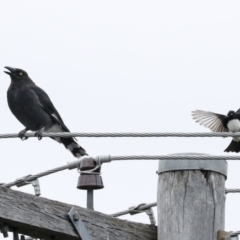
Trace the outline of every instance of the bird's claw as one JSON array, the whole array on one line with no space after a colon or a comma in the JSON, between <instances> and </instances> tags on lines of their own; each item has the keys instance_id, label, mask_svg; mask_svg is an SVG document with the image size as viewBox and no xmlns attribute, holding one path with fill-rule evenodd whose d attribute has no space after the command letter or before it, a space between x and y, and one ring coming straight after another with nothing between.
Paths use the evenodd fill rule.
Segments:
<instances>
[{"instance_id":1,"label":"bird's claw","mask_svg":"<svg viewBox=\"0 0 240 240\"><path fill-rule=\"evenodd\" d=\"M18 133L18 137L23 141L28 139L27 135L26 137L25 134L27 131L25 128L24 130L23 130Z\"/></svg>"},{"instance_id":2,"label":"bird's claw","mask_svg":"<svg viewBox=\"0 0 240 240\"><path fill-rule=\"evenodd\" d=\"M44 129L41 129L37 131L36 130L35 135L38 139L39 140L43 139L42 138L42 134Z\"/></svg>"}]
</instances>

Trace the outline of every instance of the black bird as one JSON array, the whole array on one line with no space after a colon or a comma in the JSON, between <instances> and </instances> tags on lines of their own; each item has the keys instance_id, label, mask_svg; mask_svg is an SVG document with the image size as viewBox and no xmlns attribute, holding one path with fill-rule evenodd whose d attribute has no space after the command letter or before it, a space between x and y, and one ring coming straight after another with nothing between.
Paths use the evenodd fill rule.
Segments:
<instances>
[{"instance_id":1,"label":"black bird","mask_svg":"<svg viewBox=\"0 0 240 240\"><path fill-rule=\"evenodd\" d=\"M229 111L227 115L227 116L221 114L205 111L200 110L192 111L192 115L194 120L204 126L208 128L214 132L240 132L240 109L235 112L236 111ZM225 150L225 152L240 152L240 137L233 137L233 139L230 144Z\"/></svg>"},{"instance_id":2,"label":"black bird","mask_svg":"<svg viewBox=\"0 0 240 240\"><path fill-rule=\"evenodd\" d=\"M31 80L26 71L17 68L5 67L9 71L3 71L11 77L11 83L8 89L7 94L7 98L9 107L12 112L15 116L25 127L25 129L19 132L19 137L23 140L27 139L25 133L29 130L36 131L35 135L37 136L39 140L42 138L42 132L69 132L69 130L64 123L60 115L54 106L50 99L48 95ZM76 142L74 138L70 137L66 138L60 137L51 137L51 138L64 145L74 156L78 158L84 155L87 155L86 151Z\"/></svg>"}]
</instances>

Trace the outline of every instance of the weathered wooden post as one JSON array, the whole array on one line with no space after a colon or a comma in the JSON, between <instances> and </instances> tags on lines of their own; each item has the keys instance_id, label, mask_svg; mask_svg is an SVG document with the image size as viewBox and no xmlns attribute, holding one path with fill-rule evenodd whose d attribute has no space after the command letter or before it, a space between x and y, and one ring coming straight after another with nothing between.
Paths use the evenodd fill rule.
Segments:
<instances>
[{"instance_id":1,"label":"weathered wooden post","mask_svg":"<svg viewBox=\"0 0 240 240\"><path fill-rule=\"evenodd\" d=\"M223 160L159 160L159 173L157 198L158 216L158 240L217 240L217 230L224 230L225 214L225 182L227 175L227 162ZM192 154L194 159L194 155L200 155L198 154Z\"/></svg>"}]
</instances>

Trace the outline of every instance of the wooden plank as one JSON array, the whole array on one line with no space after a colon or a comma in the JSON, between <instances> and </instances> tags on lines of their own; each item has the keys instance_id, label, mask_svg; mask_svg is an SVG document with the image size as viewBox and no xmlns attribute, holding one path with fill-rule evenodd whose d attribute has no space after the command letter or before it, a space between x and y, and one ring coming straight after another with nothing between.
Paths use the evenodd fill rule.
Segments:
<instances>
[{"instance_id":1,"label":"wooden plank","mask_svg":"<svg viewBox=\"0 0 240 240\"><path fill-rule=\"evenodd\" d=\"M48 240L50 240L52 235L57 240L75 240L79 238L72 225L67 215L73 205L66 204L61 202L55 201L13 190L0 187L0 222L8 224L12 227L17 228L20 233L31 236ZM91 210L75 206L75 208L80 216L81 220L85 223L86 228L93 240L157 240L157 228L154 226L122 220Z\"/></svg>"},{"instance_id":2,"label":"wooden plank","mask_svg":"<svg viewBox=\"0 0 240 240\"><path fill-rule=\"evenodd\" d=\"M207 171L193 170L185 170L179 171L165 172L159 175L158 188L158 240L171 240L175 239L182 240L213 240L217 239L217 230L224 229L225 213L225 177L219 173Z\"/></svg>"}]
</instances>

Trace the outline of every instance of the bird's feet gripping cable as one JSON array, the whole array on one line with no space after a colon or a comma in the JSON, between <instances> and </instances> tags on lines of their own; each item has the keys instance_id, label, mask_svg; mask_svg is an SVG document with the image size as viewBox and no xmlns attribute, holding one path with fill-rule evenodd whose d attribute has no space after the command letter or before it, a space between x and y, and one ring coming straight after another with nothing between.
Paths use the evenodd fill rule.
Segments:
<instances>
[{"instance_id":1,"label":"bird's feet gripping cable","mask_svg":"<svg viewBox=\"0 0 240 240\"><path fill-rule=\"evenodd\" d=\"M21 131L18 133L18 137L23 141L28 139L29 138L25 136L25 133L30 129L26 128L25 129Z\"/></svg>"},{"instance_id":2,"label":"bird's feet gripping cable","mask_svg":"<svg viewBox=\"0 0 240 240\"><path fill-rule=\"evenodd\" d=\"M39 140L43 139L42 138L42 134L45 128L44 127L39 130L35 132L35 135L38 139Z\"/></svg>"}]
</instances>

